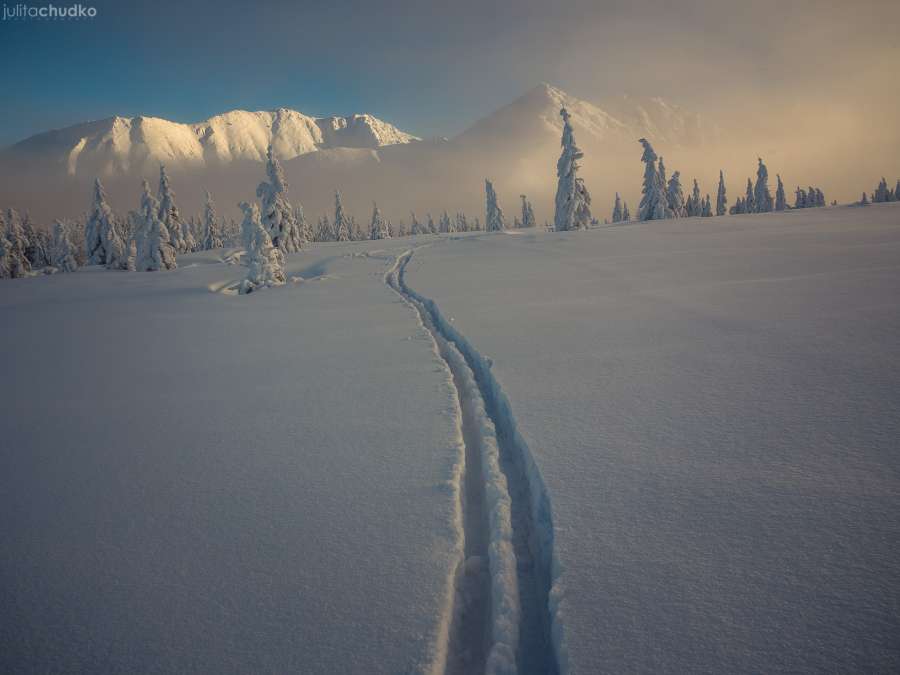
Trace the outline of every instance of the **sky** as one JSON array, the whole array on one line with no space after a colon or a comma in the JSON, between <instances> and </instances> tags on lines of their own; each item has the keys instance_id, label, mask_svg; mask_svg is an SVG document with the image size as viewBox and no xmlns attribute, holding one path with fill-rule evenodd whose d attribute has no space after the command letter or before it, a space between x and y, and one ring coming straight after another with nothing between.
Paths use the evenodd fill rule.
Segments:
<instances>
[{"instance_id":1,"label":"sky","mask_svg":"<svg viewBox=\"0 0 900 675\"><path fill-rule=\"evenodd\" d=\"M0 93L0 148L38 132L113 115L152 115L183 122L198 121L227 110L290 107L315 116L369 112L421 137L451 136L544 80L589 101L623 93L663 97L710 114L733 129L749 123L776 128L798 123L810 131L822 115L862 134L880 126L896 129L900 113L900 17L895 1L769 0L730 3L722 0L545 2L529 0L434 2L328 0L293 2L115 2L87 0L81 4L97 8L97 18L74 21L0 21Z\"/></svg>"}]
</instances>

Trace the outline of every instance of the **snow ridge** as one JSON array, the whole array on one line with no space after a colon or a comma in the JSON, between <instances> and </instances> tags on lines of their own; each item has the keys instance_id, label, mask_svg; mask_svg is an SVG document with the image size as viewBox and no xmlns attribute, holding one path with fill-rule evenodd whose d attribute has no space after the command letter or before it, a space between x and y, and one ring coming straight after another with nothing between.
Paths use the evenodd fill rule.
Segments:
<instances>
[{"instance_id":1,"label":"snow ridge","mask_svg":"<svg viewBox=\"0 0 900 675\"><path fill-rule=\"evenodd\" d=\"M483 402L483 442L482 465L490 521L489 525L492 608L491 625L493 642L486 669L487 673L568 673L568 661L560 604L562 597L562 569L553 549L553 526L549 498L542 478L526 443L518 432L509 401L490 369L492 362L477 351L443 316L434 301L420 295L408 287L404 274L413 254L411 249L400 256L384 280L417 310L434 337L448 345L448 367L462 372L463 387L475 387L468 395ZM466 367L453 361L460 357ZM505 659L513 657L511 665Z\"/></svg>"}]
</instances>

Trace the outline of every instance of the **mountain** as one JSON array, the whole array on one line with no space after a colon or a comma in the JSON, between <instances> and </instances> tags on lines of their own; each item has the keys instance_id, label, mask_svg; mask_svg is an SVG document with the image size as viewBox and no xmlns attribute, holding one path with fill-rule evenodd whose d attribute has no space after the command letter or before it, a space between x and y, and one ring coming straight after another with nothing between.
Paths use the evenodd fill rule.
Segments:
<instances>
[{"instance_id":1,"label":"mountain","mask_svg":"<svg viewBox=\"0 0 900 675\"><path fill-rule=\"evenodd\" d=\"M518 195L527 194L538 211L538 220L550 219L561 130L560 108L565 106L570 112L578 145L585 151L581 170L596 203L595 212L602 220L615 190L635 206L641 175L639 137L648 136L673 168L689 169L688 156L702 156L702 167L716 174L720 165L712 156L719 132L696 113L657 98L616 97L596 104L578 98L545 83L488 115L454 138L422 140L370 115L316 118L286 108L268 112L232 111L195 124L182 124L152 117L116 117L40 134L0 152L0 207L27 208L38 222L85 211L94 176L103 177L114 209L126 212L137 204L141 178L155 181L160 163L166 163L184 213L200 211L205 190L209 188L225 212L236 214L237 201L254 198L256 185L264 176L261 164L270 142L284 165L292 200L301 202L311 218L332 208L334 189L342 190L345 205L364 220L375 199L390 219L409 218L410 210L419 213L464 210L474 215L483 212L483 178L491 177L510 220L518 207ZM696 174L710 191L705 173Z\"/></svg>"},{"instance_id":2,"label":"mountain","mask_svg":"<svg viewBox=\"0 0 900 675\"><path fill-rule=\"evenodd\" d=\"M161 162L176 167L202 168L212 164L226 164L241 160L264 161L270 143L279 157L287 159L324 149L341 148L377 148L387 145L412 142L419 139L367 114L344 117L313 118L293 110L283 108L266 112L231 111L194 124L183 124L155 117L114 117L36 135L13 146L3 153L4 158L20 160L27 164L41 164L50 169L63 170L71 177L84 173L103 176L156 169Z\"/></svg>"}]
</instances>

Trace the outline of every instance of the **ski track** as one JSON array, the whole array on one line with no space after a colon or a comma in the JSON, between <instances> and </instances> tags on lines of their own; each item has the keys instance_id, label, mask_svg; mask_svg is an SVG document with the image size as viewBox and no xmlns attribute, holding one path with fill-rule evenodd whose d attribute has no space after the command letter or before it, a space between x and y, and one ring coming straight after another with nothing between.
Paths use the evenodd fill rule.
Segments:
<instances>
[{"instance_id":1,"label":"ski track","mask_svg":"<svg viewBox=\"0 0 900 675\"><path fill-rule=\"evenodd\" d=\"M432 300L422 297L406 285L405 272L415 250L408 250L399 256L384 277L384 282L418 313L421 325L430 333L438 353L451 373L459 407L460 429L465 448L459 497L462 520L463 554L454 577L450 614L440 651L445 660L442 671L447 675L463 673L566 675L567 656L560 613L561 569L553 553L553 528L546 489L525 442L518 433L509 402L490 370L492 362L478 353L456 329L448 323Z\"/></svg>"}]
</instances>

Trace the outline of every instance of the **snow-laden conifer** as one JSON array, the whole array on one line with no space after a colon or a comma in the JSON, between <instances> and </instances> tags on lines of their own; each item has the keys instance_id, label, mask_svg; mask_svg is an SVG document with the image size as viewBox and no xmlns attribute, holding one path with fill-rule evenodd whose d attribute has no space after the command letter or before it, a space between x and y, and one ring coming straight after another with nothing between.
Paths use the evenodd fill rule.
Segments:
<instances>
[{"instance_id":1,"label":"snow-laden conifer","mask_svg":"<svg viewBox=\"0 0 900 675\"><path fill-rule=\"evenodd\" d=\"M89 216L85 228L85 247L88 265L104 265L110 269L126 269L126 247L124 241L120 237L113 213L106 200L106 193L98 177L94 184L93 200Z\"/></svg>"},{"instance_id":2,"label":"snow-laden conifer","mask_svg":"<svg viewBox=\"0 0 900 675\"><path fill-rule=\"evenodd\" d=\"M49 255L50 261L50 265L60 272L74 272L78 266L75 256L76 249L69 236L67 227L59 220L54 223L50 250Z\"/></svg>"},{"instance_id":3,"label":"snow-laden conifer","mask_svg":"<svg viewBox=\"0 0 900 675\"><path fill-rule=\"evenodd\" d=\"M158 203L158 218L165 227L169 237L169 242L178 254L189 252L194 242L185 236L189 233L175 202L175 195L164 165L160 165L160 177L157 197Z\"/></svg>"},{"instance_id":4,"label":"snow-laden conifer","mask_svg":"<svg viewBox=\"0 0 900 675\"><path fill-rule=\"evenodd\" d=\"M522 201L522 211L521 226L524 228L536 227L536 220L531 202L528 200L526 195L522 194L520 197Z\"/></svg>"},{"instance_id":5,"label":"snow-laden conifer","mask_svg":"<svg viewBox=\"0 0 900 675\"><path fill-rule=\"evenodd\" d=\"M216 214L214 203L210 192L206 190L206 197L204 209L202 250L209 250L221 248L224 246L222 232Z\"/></svg>"},{"instance_id":6,"label":"snow-laden conifer","mask_svg":"<svg viewBox=\"0 0 900 675\"><path fill-rule=\"evenodd\" d=\"M782 211L786 210L787 206L784 187L780 174L776 174L777 185L776 190L775 203L774 207L775 211Z\"/></svg>"},{"instance_id":7,"label":"snow-laden conifer","mask_svg":"<svg viewBox=\"0 0 900 675\"><path fill-rule=\"evenodd\" d=\"M627 201L623 203L623 210L622 221L627 222L631 220L631 214L628 206Z\"/></svg>"},{"instance_id":8,"label":"snow-laden conifer","mask_svg":"<svg viewBox=\"0 0 900 675\"><path fill-rule=\"evenodd\" d=\"M727 214L727 200L726 187L724 181L724 175L722 170L720 170L719 182L717 192L717 201L715 215L720 216Z\"/></svg>"},{"instance_id":9,"label":"snow-laden conifer","mask_svg":"<svg viewBox=\"0 0 900 675\"><path fill-rule=\"evenodd\" d=\"M376 203L373 203L373 211L369 231L369 238L372 240L390 239L390 234L387 224Z\"/></svg>"},{"instance_id":10,"label":"snow-laden conifer","mask_svg":"<svg viewBox=\"0 0 900 675\"><path fill-rule=\"evenodd\" d=\"M344 212L340 192L336 190L335 195L335 214L332 228L334 232L334 240L340 242L350 241L350 223L348 218Z\"/></svg>"},{"instance_id":11,"label":"snow-laden conifer","mask_svg":"<svg viewBox=\"0 0 900 675\"><path fill-rule=\"evenodd\" d=\"M269 182L263 181L258 185L256 193L261 203L260 212L262 224L267 230L273 245L285 253L297 252L302 249L303 239L293 209L287 198L288 183L285 178L284 172L270 144L267 150L266 172Z\"/></svg>"},{"instance_id":12,"label":"snow-laden conifer","mask_svg":"<svg viewBox=\"0 0 900 675\"><path fill-rule=\"evenodd\" d=\"M683 191L680 179L680 171L675 170L668 182L666 194L667 210L671 213L670 217L679 218L687 215L691 215L687 210L687 206L684 199ZM662 177L662 171L659 176Z\"/></svg>"},{"instance_id":13,"label":"snow-laden conifer","mask_svg":"<svg viewBox=\"0 0 900 675\"><path fill-rule=\"evenodd\" d=\"M773 202L768 184L768 172L766 167L761 158L758 158L757 180L754 189L753 197L755 208L755 212L761 213L766 212L771 212L773 209Z\"/></svg>"},{"instance_id":14,"label":"snow-laden conifer","mask_svg":"<svg viewBox=\"0 0 900 675\"><path fill-rule=\"evenodd\" d=\"M578 160L583 158L584 154L576 144L572 127L570 121L571 117L566 108L561 108L560 113L563 120L563 129L561 141L562 151L557 164L558 185L555 201L555 209L554 228L559 231L586 229L590 226L591 218L590 205L591 199L582 179L577 176L579 168ZM486 228L490 229L490 223L486 223Z\"/></svg>"},{"instance_id":15,"label":"snow-laden conifer","mask_svg":"<svg viewBox=\"0 0 900 675\"><path fill-rule=\"evenodd\" d=\"M638 217L641 221L665 219L667 210L667 200L665 192L665 187L661 184L659 175L656 165L657 156L648 140L644 138L638 140L643 145L643 152L641 160L645 165L644 179Z\"/></svg>"},{"instance_id":16,"label":"snow-laden conifer","mask_svg":"<svg viewBox=\"0 0 900 675\"><path fill-rule=\"evenodd\" d=\"M155 271L167 269L173 269L177 267L175 247L171 244L169 231L160 217L160 205L157 199L152 195L148 182L144 180L142 186L142 195L139 211L141 226L136 234L133 266L136 271ZM126 267L132 266L126 263Z\"/></svg>"},{"instance_id":17,"label":"snow-laden conifer","mask_svg":"<svg viewBox=\"0 0 900 675\"><path fill-rule=\"evenodd\" d=\"M616 191L614 205L611 216L611 223L617 223L622 222L623 218L622 202L620 196Z\"/></svg>"},{"instance_id":18,"label":"snow-laden conifer","mask_svg":"<svg viewBox=\"0 0 900 675\"><path fill-rule=\"evenodd\" d=\"M757 211L755 202L753 185L751 180L748 176L743 208L744 208L743 213L756 213Z\"/></svg>"},{"instance_id":19,"label":"snow-laden conifer","mask_svg":"<svg viewBox=\"0 0 900 675\"><path fill-rule=\"evenodd\" d=\"M486 212L485 231L490 232L506 230L505 220L503 213L498 203L497 196L492 183L486 179L485 181L486 203Z\"/></svg>"},{"instance_id":20,"label":"snow-laden conifer","mask_svg":"<svg viewBox=\"0 0 900 675\"><path fill-rule=\"evenodd\" d=\"M274 246L266 228L262 223L257 205L241 202L240 207L244 213L242 228L243 243L246 251L245 260L248 268L247 277L240 283L239 294L247 294L261 288L270 287L283 284L285 280L282 252Z\"/></svg>"}]
</instances>

